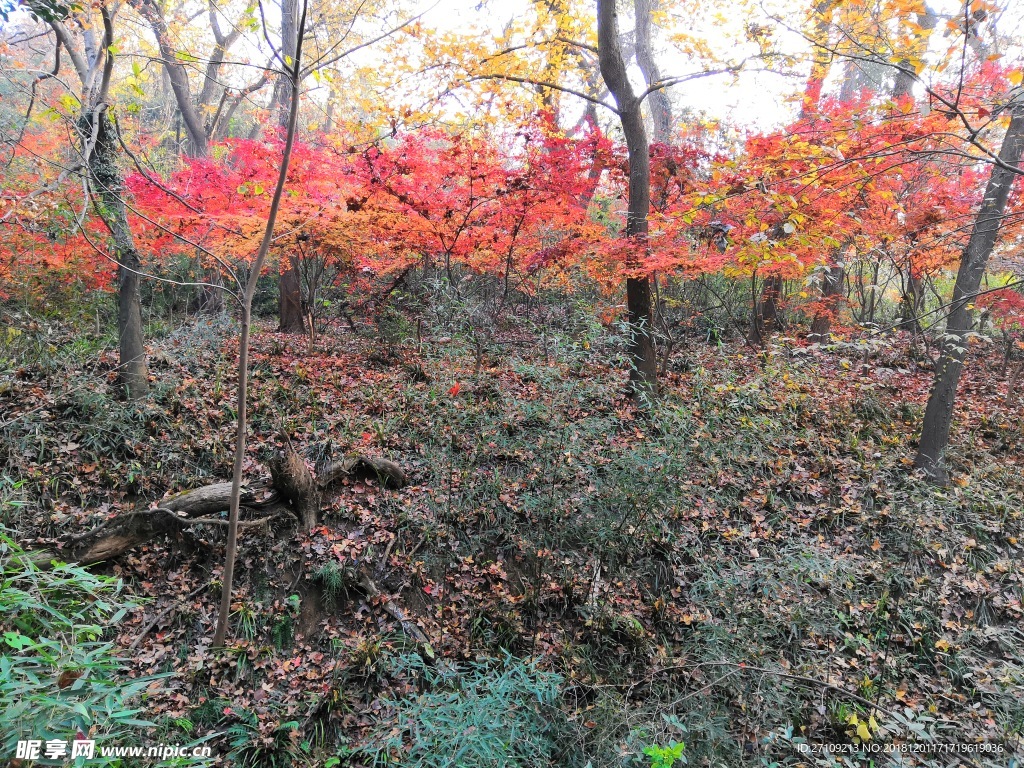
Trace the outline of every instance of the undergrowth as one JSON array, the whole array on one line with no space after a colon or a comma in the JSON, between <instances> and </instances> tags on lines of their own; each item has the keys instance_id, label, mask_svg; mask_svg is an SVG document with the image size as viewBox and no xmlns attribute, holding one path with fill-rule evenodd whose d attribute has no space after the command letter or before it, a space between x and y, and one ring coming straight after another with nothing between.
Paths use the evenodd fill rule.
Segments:
<instances>
[{"instance_id":1,"label":"undergrowth","mask_svg":"<svg viewBox=\"0 0 1024 768\"><path fill-rule=\"evenodd\" d=\"M364 339L326 334L311 355L302 341L267 333L255 337L252 384L255 443L276 441L282 422L312 465L355 450L401 462L413 481L403 492L383 491L373 481L348 484L329 510L322 530L271 546L257 533L243 537L234 663L211 662L203 645L214 603L184 606L148 650L139 670L175 668L195 701L167 706L166 716L230 732L223 744L238 765L486 765L647 766L656 748L684 742L688 764L733 766L858 764L856 758L807 752L808 744L855 744L864 723L870 743L975 742L1000 746L1002 756L972 755L978 765L1004 765L1022 750L1024 675L1020 554L1024 485L1016 468L1020 420L998 401L980 418L966 399L950 489L935 489L921 482L908 467L928 378L881 365L853 371L836 352L819 351L792 358L783 346L760 356L727 342L687 348L652 409L639 411L623 396L624 378L608 361L622 353L622 339L569 308L561 322L511 333L499 323L473 336L451 311L444 329L413 341L406 325L387 338L392 351L383 357ZM165 389L144 405L121 401L100 369L84 372L96 385L79 394L48 380L43 409L24 408L2 434L8 492L22 501L18 527L40 533L84 526L100 503L116 509L226 475L232 423L229 329L208 326L164 337L156 361ZM169 556L176 577L198 579L219 556L220 531L212 531L194 558L157 547L124 566L139 591L179 590L156 563ZM364 568L420 622L438 654L437 666L414 661L412 644L344 575ZM944 765L943 760L916 755L904 764ZM320 613L306 626L315 591ZM295 580L296 550L307 575ZM292 684L298 669L317 680Z\"/></svg>"}]
</instances>

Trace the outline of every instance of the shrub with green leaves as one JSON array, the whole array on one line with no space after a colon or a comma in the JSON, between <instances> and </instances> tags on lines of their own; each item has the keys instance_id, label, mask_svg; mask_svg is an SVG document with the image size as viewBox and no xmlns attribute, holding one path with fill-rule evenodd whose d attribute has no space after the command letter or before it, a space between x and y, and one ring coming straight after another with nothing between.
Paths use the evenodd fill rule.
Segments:
<instances>
[{"instance_id":1,"label":"shrub with green leaves","mask_svg":"<svg viewBox=\"0 0 1024 768\"><path fill-rule=\"evenodd\" d=\"M650 768L672 768L678 762L686 762L683 754L685 746L683 742L673 741L664 746L656 745L650 745L644 748L643 752L650 760Z\"/></svg>"},{"instance_id":2,"label":"shrub with green leaves","mask_svg":"<svg viewBox=\"0 0 1024 768\"><path fill-rule=\"evenodd\" d=\"M0 528L0 614L3 618L0 646L0 716L4 724L3 755L14 756L19 739L73 740L78 732L98 739L98 745L139 742L138 729L153 724L139 717L144 692L163 676L126 680L119 678L121 665L112 642L103 639L107 629L117 624L136 603L124 596L119 580L93 574L79 566L57 563L43 570ZM116 758L101 758L98 751L89 765L121 765Z\"/></svg>"},{"instance_id":3,"label":"shrub with green leaves","mask_svg":"<svg viewBox=\"0 0 1024 768\"><path fill-rule=\"evenodd\" d=\"M479 660L462 667L453 665L439 669L426 665L418 655L408 655L398 659L399 669L419 675L426 691L418 696L396 702L397 729L389 722L381 725L376 762L397 758L397 764L417 768L512 768L554 764L563 717L557 706L562 679L559 675L539 670L535 663L527 663L506 655L502 661Z\"/></svg>"}]
</instances>

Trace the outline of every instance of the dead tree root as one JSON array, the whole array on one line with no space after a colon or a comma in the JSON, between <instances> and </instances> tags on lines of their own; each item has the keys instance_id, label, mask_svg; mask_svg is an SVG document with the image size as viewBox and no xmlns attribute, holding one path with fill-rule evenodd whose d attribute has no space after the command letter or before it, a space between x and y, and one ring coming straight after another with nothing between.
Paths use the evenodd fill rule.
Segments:
<instances>
[{"instance_id":1,"label":"dead tree root","mask_svg":"<svg viewBox=\"0 0 1024 768\"><path fill-rule=\"evenodd\" d=\"M83 533L66 537L51 549L33 552L32 560L43 567L55 559L87 565L113 560L161 536L180 536L185 529L198 525L227 525L226 517L219 516L230 507L231 482L222 482L183 492L163 499L154 508L121 514ZM314 478L299 455L289 448L279 452L269 461L270 477L243 488L241 500L242 511L241 526L250 529L268 524L279 517L288 516L298 520L304 532L318 525L322 511L322 502L336 484L345 479L376 479L383 488L402 488L408 481L400 466L386 459L353 454L329 465ZM288 530L289 526L279 526L277 530Z\"/></svg>"}]
</instances>

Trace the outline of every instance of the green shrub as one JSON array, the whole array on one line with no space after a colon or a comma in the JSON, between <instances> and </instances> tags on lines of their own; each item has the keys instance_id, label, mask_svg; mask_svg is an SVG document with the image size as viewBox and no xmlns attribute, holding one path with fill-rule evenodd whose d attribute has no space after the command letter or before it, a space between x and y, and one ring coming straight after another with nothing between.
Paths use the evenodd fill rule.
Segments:
<instances>
[{"instance_id":1,"label":"green shrub","mask_svg":"<svg viewBox=\"0 0 1024 768\"><path fill-rule=\"evenodd\" d=\"M426 665L418 655L399 657L398 667L419 675L426 692L394 703L397 715L397 729L392 722L382 723L378 732L376 762L385 763L397 757L397 765L421 768L510 768L552 765L557 751L562 717L557 707L562 680L560 676L539 670L534 663L526 663L507 655L496 665L493 661L482 660L460 667L454 665L440 670Z\"/></svg>"},{"instance_id":2,"label":"green shrub","mask_svg":"<svg viewBox=\"0 0 1024 768\"><path fill-rule=\"evenodd\" d=\"M264 728L256 715L248 711L244 711L239 714L239 720L226 729L226 734L230 748L229 756L230 764L245 768L275 768L299 765L310 748L308 743L303 743L299 737L300 723L295 720L279 722L268 728Z\"/></svg>"},{"instance_id":3,"label":"green shrub","mask_svg":"<svg viewBox=\"0 0 1024 768\"><path fill-rule=\"evenodd\" d=\"M12 539L0 531L0 614L4 617L0 656L0 716L4 724L3 755L14 756L19 739L73 740L78 732L103 739L98 746L126 742L138 743L139 728L153 724L140 718L138 704L147 690L164 675L125 681L117 674L123 663L116 656L114 643L104 640L105 629L117 624L136 603L124 597L120 581L90 573L81 567L59 563L41 570ZM98 750L90 765L120 765L120 760L100 757Z\"/></svg>"},{"instance_id":4,"label":"green shrub","mask_svg":"<svg viewBox=\"0 0 1024 768\"><path fill-rule=\"evenodd\" d=\"M685 745L681 742L672 741L665 746L653 745L645 747L643 751L650 759L650 768L672 768L678 762L686 762L683 754Z\"/></svg>"}]
</instances>

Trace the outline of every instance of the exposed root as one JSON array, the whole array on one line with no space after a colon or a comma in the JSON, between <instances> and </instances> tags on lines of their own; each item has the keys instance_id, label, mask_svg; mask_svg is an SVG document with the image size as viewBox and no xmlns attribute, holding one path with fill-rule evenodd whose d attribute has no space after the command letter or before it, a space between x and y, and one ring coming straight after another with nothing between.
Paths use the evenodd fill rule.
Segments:
<instances>
[{"instance_id":1,"label":"exposed root","mask_svg":"<svg viewBox=\"0 0 1024 768\"><path fill-rule=\"evenodd\" d=\"M188 527L196 525L224 526L228 522L217 515L229 510L232 483L222 482L184 492L165 498L153 509L132 512L112 518L84 533L67 537L56 550L37 552L32 559L41 566L56 558L88 565L114 559L162 535L179 535ZM253 528L262 526L285 514L291 514L298 518L304 531L309 531L319 523L324 493L345 477L374 477L384 487L399 488L408 483L405 474L397 464L387 460L354 454L331 464L315 479L301 457L289 447L268 461L271 477L243 488L241 501L244 511L265 513L261 517L239 521L242 528Z\"/></svg>"},{"instance_id":2,"label":"exposed root","mask_svg":"<svg viewBox=\"0 0 1024 768\"><path fill-rule=\"evenodd\" d=\"M375 457L369 457L358 454L351 454L342 461L334 462L326 467L318 476L317 483L321 489L325 489L347 477L365 478L376 479L382 487L399 489L408 484L407 476L399 465L389 460Z\"/></svg>"},{"instance_id":3,"label":"exposed root","mask_svg":"<svg viewBox=\"0 0 1024 768\"><path fill-rule=\"evenodd\" d=\"M434 654L428 638L421 628L405 614L403 610L389 597L381 592L373 580L363 571L359 576L359 585L370 600L377 602L386 613L399 623L403 630L408 636L419 644L427 657L433 660Z\"/></svg>"}]
</instances>

